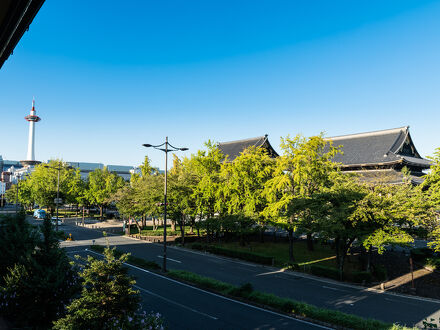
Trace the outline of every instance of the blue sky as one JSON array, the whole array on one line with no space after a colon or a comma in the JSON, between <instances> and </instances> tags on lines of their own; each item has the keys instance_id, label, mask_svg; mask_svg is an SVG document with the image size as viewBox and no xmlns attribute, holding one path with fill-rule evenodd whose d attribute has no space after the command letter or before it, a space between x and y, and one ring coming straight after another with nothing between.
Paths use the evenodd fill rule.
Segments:
<instances>
[{"instance_id":1,"label":"blue sky","mask_svg":"<svg viewBox=\"0 0 440 330\"><path fill-rule=\"evenodd\" d=\"M47 0L0 73L1 155L6 159L20 160L26 157L28 125L23 118L30 111L32 96L36 98L37 113L43 120L36 124L36 159L62 158L67 161L102 162L106 164L138 165L147 153L155 166L163 167L163 153L141 147L143 143L160 144L168 134L170 143L191 148L187 155L200 149L206 140L225 141L267 135L277 151L280 137L300 133L309 136L324 131L331 136L410 125L413 140L423 156L431 155L440 144L440 94L440 3L436 1L224 1L66 1Z\"/></svg>"}]
</instances>

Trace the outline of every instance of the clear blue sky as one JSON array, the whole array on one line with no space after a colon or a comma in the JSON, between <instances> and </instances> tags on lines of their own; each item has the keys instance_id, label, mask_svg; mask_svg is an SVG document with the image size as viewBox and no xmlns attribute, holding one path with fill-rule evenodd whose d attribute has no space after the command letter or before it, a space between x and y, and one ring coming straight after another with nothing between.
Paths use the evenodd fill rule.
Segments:
<instances>
[{"instance_id":1,"label":"clear blue sky","mask_svg":"<svg viewBox=\"0 0 440 330\"><path fill-rule=\"evenodd\" d=\"M440 19L440 2L415 0L377 1L213 1L87 1L47 0L12 55L0 71L0 153L6 159L20 160L26 157L28 125L23 118L29 112L33 95L42 121L36 124L36 159L62 158L67 161L102 162L106 164L138 165L147 152L154 164L163 168L163 153L141 147L143 143L161 143L168 134L171 143L189 148L194 153L208 140L227 141L269 134L270 141L278 151L279 137L298 134L311 135L324 131L331 136L410 125L412 136L421 154L427 157L440 145Z\"/></svg>"}]
</instances>

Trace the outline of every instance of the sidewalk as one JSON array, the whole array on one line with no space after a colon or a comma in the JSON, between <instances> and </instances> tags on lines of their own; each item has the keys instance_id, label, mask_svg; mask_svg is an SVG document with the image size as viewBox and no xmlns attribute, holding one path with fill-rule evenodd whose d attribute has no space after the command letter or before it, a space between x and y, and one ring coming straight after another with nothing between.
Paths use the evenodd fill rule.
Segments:
<instances>
[{"instance_id":1,"label":"sidewalk","mask_svg":"<svg viewBox=\"0 0 440 330\"><path fill-rule=\"evenodd\" d=\"M82 217L74 217L70 218L64 218L64 223L71 225L75 225L92 229L100 230L113 233L123 233L123 224L122 220L118 220L112 219L101 221L103 220L99 220L87 218L84 219L84 225Z\"/></svg>"}]
</instances>

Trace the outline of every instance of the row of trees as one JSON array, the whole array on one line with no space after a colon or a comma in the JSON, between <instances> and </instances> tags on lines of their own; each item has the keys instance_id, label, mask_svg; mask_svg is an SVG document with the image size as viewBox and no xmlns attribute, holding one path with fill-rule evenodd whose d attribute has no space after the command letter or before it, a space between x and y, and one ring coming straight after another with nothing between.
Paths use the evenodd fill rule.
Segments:
<instances>
[{"instance_id":1,"label":"row of trees","mask_svg":"<svg viewBox=\"0 0 440 330\"><path fill-rule=\"evenodd\" d=\"M293 242L296 235L306 234L309 249L313 249L313 243L316 238L334 241L339 269L342 274L347 252L355 242L368 252L374 247L381 253L387 244L406 244L413 241L412 232L414 228L424 228L433 235L433 246L438 247L440 232L437 221L440 185L439 151L435 156L433 168L422 186L412 186L408 173L404 170L405 177L400 185L388 185L386 177L371 182L340 172L339 167L331 160L341 149L323 139L322 135L308 138L299 135L293 138L287 137L281 141L282 156L272 160L261 148L248 148L230 163L213 143L207 142L206 149L181 160L175 156L169 176L168 197L171 222L180 226L183 240L185 224L198 230L202 225L209 237L237 235L243 245L247 233L260 231L262 240L267 225L288 231L290 260L294 262ZM160 204L163 200L163 176L152 170L147 157L142 167L142 176L135 177L114 195L113 199L121 213L136 218L148 216L156 218L163 212Z\"/></svg>"},{"instance_id":2,"label":"row of trees","mask_svg":"<svg viewBox=\"0 0 440 330\"><path fill-rule=\"evenodd\" d=\"M421 186L412 186L407 172L400 185L388 185L386 177L372 182L340 172L338 165L331 160L341 149L323 139L322 135L307 138L299 135L293 138L287 137L281 140L282 156L275 159L269 158L264 149L251 147L247 149L231 162L220 151L213 142L207 142L205 149L181 160L175 155L168 179L168 208L173 227L179 226L184 244L185 226L199 234L202 227L206 231L208 238L237 236L244 245L247 233L260 233L261 241L268 226L285 230L288 234L290 261L295 262L293 243L295 236L306 234L309 249L313 250L313 243L316 238L334 242L339 268L342 273L347 252L355 242L369 252L373 247L382 253L386 244L407 244L413 240L411 233L414 228L423 228L432 235L432 248L440 249L440 230L437 217L440 201L440 150L434 156L432 169ZM82 206L97 205L101 209L110 203L115 203L120 213L135 220L140 230L146 217L152 217L155 227L163 212L164 175L151 167L148 156L140 167L141 174L132 176L130 182L124 182L121 178L105 169L92 171L86 181L82 180L79 171L68 168L61 161L50 162L50 169L39 165L26 181L20 182L19 199L21 203L45 205L52 209L56 190L56 167L62 165L60 190L66 202ZM10 201L15 199L14 188L8 192Z\"/></svg>"},{"instance_id":3,"label":"row of trees","mask_svg":"<svg viewBox=\"0 0 440 330\"><path fill-rule=\"evenodd\" d=\"M36 204L47 207L52 214L56 206L53 199L56 199L58 179L58 169L60 169L59 189L61 197L65 204L72 204L77 205L83 208L93 206L99 207L101 217L105 208L109 203L109 198L119 189L124 186L124 180L116 174L111 172L106 168L96 170L90 173L86 180L82 179L79 169L74 169L70 167L65 163L59 160L51 160L46 167L46 164L37 165L33 172L17 184L12 186L6 193L6 197L9 202L15 203L18 195L18 202L31 208Z\"/></svg>"}]
</instances>

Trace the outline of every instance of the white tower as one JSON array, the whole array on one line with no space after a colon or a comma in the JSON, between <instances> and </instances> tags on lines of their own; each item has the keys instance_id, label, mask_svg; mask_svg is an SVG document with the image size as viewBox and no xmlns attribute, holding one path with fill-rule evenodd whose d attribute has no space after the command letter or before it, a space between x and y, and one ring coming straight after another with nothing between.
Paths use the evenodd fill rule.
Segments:
<instances>
[{"instance_id":1,"label":"white tower","mask_svg":"<svg viewBox=\"0 0 440 330\"><path fill-rule=\"evenodd\" d=\"M41 118L36 115L35 104L35 100L33 99L32 103L32 107L29 115L24 118L29 122L29 131L28 142L27 159L24 161L20 161L24 165L34 165L41 162L35 160L35 123L41 120Z\"/></svg>"}]
</instances>

